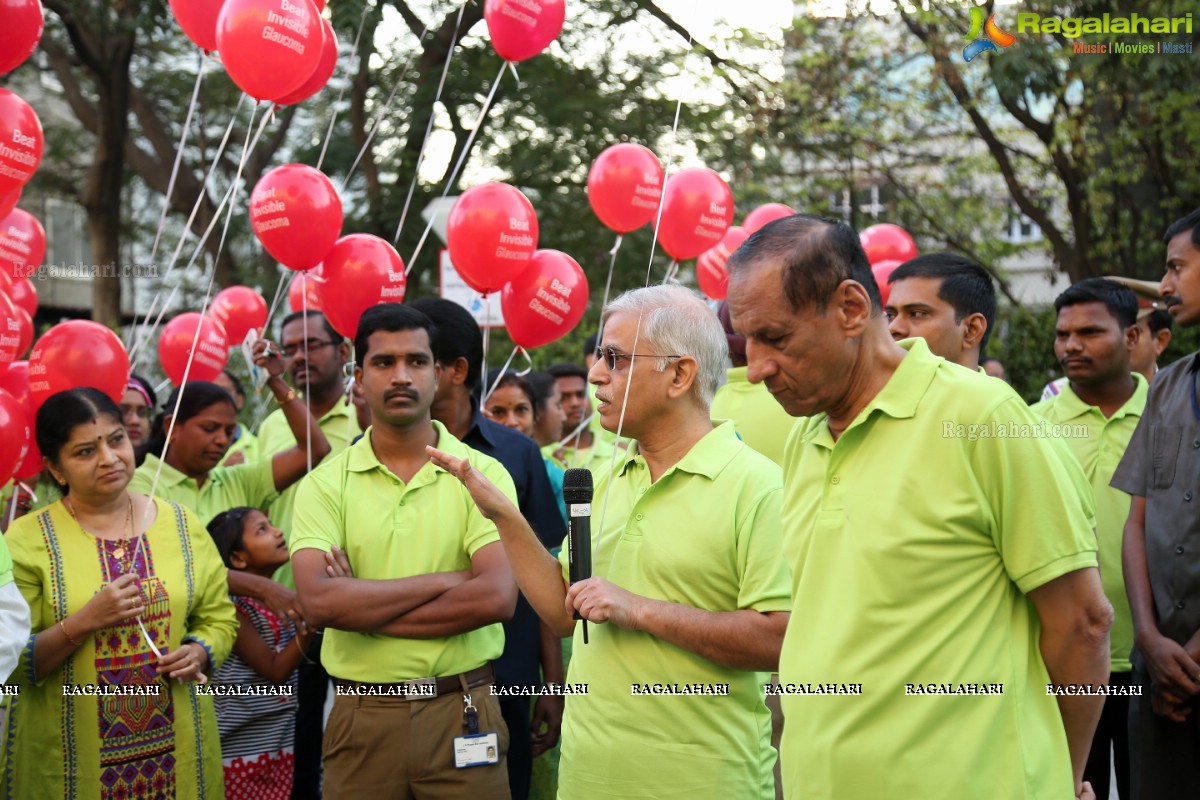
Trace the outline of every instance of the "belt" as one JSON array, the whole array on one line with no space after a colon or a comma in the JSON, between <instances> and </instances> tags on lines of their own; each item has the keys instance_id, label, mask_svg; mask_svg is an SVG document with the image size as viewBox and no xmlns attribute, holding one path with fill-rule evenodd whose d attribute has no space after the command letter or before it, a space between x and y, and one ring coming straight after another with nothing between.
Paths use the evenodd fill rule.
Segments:
<instances>
[{"instance_id":1,"label":"belt","mask_svg":"<svg viewBox=\"0 0 1200 800\"><path fill-rule=\"evenodd\" d=\"M334 678L336 685L356 693L392 694L401 695L409 699L431 699L449 694L463 691L463 682L469 689L495 682L493 664L489 662L478 668L458 675L439 677L427 677L392 683L371 683Z\"/></svg>"}]
</instances>

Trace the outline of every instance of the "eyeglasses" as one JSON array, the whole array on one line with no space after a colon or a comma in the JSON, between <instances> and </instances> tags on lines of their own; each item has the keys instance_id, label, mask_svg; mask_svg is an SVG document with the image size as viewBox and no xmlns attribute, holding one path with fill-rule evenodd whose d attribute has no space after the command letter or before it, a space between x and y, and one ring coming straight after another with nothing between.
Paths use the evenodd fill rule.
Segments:
<instances>
[{"instance_id":1,"label":"eyeglasses","mask_svg":"<svg viewBox=\"0 0 1200 800\"><path fill-rule=\"evenodd\" d=\"M337 346L339 342L310 339L301 344L292 344L282 347L281 352L284 357L288 359L294 358L298 353L302 351L306 353L320 349L329 346Z\"/></svg>"},{"instance_id":2,"label":"eyeglasses","mask_svg":"<svg viewBox=\"0 0 1200 800\"><path fill-rule=\"evenodd\" d=\"M667 359L677 359L683 357L678 355L645 354L627 353L620 352L610 345L603 347L597 347L594 352L596 359L604 361L608 369L613 371L617 370L620 363L630 361L634 358L641 357Z\"/></svg>"},{"instance_id":3,"label":"eyeglasses","mask_svg":"<svg viewBox=\"0 0 1200 800\"><path fill-rule=\"evenodd\" d=\"M143 420L150 420L152 409L148 406L131 406L122 404L119 408L123 417L127 417L131 414Z\"/></svg>"}]
</instances>

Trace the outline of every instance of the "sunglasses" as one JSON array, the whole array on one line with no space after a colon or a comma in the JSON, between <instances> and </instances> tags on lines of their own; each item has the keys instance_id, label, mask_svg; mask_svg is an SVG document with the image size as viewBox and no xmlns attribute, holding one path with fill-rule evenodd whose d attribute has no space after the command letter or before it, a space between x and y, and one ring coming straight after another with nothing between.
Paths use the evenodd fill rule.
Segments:
<instances>
[{"instance_id":1,"label":"sunglasses","mask_svg":"<svg viewBox=\"0 0 1200 800\"><path fill-rule=\"evenodd\" d=\"M618 365L638 357L672 359L677 359L683 357L678 355L624 353L611 346L596 347L594 352L597 360L603 361L609 370L615 371L622 368Z\"/></svg>"}]
</instances>

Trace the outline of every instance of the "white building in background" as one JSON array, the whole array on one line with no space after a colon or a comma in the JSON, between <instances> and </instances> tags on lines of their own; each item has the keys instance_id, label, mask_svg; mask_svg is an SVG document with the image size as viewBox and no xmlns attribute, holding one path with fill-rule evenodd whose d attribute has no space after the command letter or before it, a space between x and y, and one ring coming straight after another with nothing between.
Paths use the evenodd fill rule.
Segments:
<instances>
[{"instance_id":1,"label":"white building in background","mask_svg":"<svg viewBox=\"0 0 1200 800\"><path fill-rule=\"evenodd\" d=\"M1004 220L992 231L980 231L980 236L991 236L1010 244L1023 246L1019 253L987 266L996 271L1006 282L1010 292L1022 305L1048 307L1069 282L1068 276L1057 269L1039 226L1018 209L999 176L992 172L976 179L981 185L971 187L974 193L985 192L996 200L997 205L1008 204L1009 211ZM854 188L831 193L825 213L848 220L854 210L873 223L894 222L895 190L879 167L864 160L854 165ZM945 176L939 169L939 155L963 145L962 137L948 137L942 140L931 139L928 144L929 161L919 167L905 167L906 177L940 183ZM847 0L795 0L795 16L829 17L847 15ZM834 171L832 165L800 162L798 157L791 155L792 163L785 165L785 174L799 175ZM871 12L888 15L896 7L892 0L870 0ZM877 23L882 27L904 26L898 18L880 19ZM967 145L980 154L987 153L984 144L976 139ZM1019 127L1007 132L1016 140L1030 136ZM975 5L964 0L963 6Z\"/></svg>"}]
</instances>

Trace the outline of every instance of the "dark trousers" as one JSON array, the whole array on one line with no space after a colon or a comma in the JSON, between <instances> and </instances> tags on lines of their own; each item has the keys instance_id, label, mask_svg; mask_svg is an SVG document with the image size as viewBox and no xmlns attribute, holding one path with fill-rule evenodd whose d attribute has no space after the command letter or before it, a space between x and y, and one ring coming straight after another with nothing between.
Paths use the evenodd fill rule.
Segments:
<instances>
[{"instance_id":1,"label":"dark trousers","mask_svg":"<svg viewBox=\"0 0 1200 800\"><path fill-rule=\"evenodd\" d=\"M509 749L507 754L508 778L512 800L527 800L530 790L532 766L532 732L531 728L532 706L528 698L516 697L499 698L501 712L509 732Z\"/></svg>"},{"instance_id":2,"label":"dark trousers","mask_svg":"<svg viewBox=\"0 0 1200 800\"><path fill-rule=\"evenodd\" d=\"M324 711L330 678L319 660L322 637L317 636L306 655L315 663L302 662L298 669L297 707L295 737L295 761L292 800L321 800L322 770L322 751Z\"/></svg>"},{"instance_id":3,"label":"dark trousers","mask_svg":"<svg viewBox=\"0 0 1200 800\"><path fill-rule=\"evenodd\" d=\"M1092 744L1083 779L1091 783L1098 799L1108 800L1110 793L1110 775L1115 771L1118 797L1122 800L1130 800L1129 767L1129 696L1110 696L1105 699L1103 711ZM1110 686L1130 686L1131 674L1127 672L1113 672L1109 681Z\"/></svg>"},{"instance_id":4,"label":"dark trousers","mask_svg":"<svg viewBox=\"0 0 1200 800\"><path fill-rule=\"evenodd\" d=\"M1132 800L1175 800L1200 797L1200 713L1200 700L1191 700L1192 712L1185 722L1177 723L1154 713L1151 704L1150 680L1139 652L1135 649L1132 654L1133 672L1133 685L1142 687L1142 695L1129 697L1130 784Z\"/></svg>"}]
</instances>

